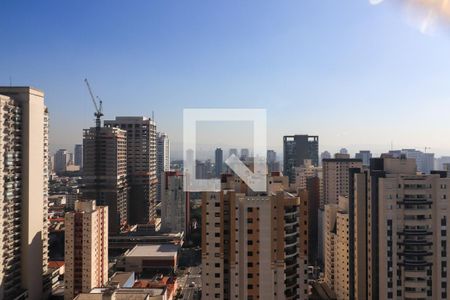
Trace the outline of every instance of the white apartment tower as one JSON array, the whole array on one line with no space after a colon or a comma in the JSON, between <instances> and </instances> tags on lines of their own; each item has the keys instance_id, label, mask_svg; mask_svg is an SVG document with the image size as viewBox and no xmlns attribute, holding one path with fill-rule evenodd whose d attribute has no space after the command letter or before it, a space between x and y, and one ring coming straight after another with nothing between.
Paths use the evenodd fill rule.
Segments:
<instances>
[{"instance_id":1,"label":"white apartment tower","mask_svg":"<svg viewBox=\"0 0 450 300\"><path fill-rule=\"evenodd\" d=\"M46 288L44 284L48 261L48 220L47 216L48 204L48 113L44 103L44 93L36 89L28 87L0 87L0 191L1 197L0 208L3 213L0 216L1 227L0 232L0 299L24 299L39 300L45 298Z\"/></svg>"},{"instance_id":2,"label":"white apartment tower","mask_svg":"<svg viewBox=\"0 0 450 300\"><path fill-rule=\"evenodd\" d=\"M157 135L157 170L158 184L157 197L157 201L161 201L162 197L161 193L162 189L162 182L165 172L170 171L170 143L168 135L164 133L158 132Z\"/></svg>"},{"instance_id":3,"label":"white apartment tower","mask_svg":"<svg viewBox=\"0 0 450 300\"><path fill-rule=\"evenodd\" d=\"M96 206L95 201L76 201L75 210L65 214L65 273L64 277L65 285L65 291L64 300L71 300L80 293L89 293L93 287L102 287L108 282L108 207L104 206Z\"/></svg>"},{"instance_id":4,"label":"white apartment tower","mask_svg":"<svg viewBox=\"0 0 450 300\"><path fill-rule=\"evenodd\" d=\"M140 116L136 117L116 117L115 120L104 120L105 127L115 127L126 131L127 143L127 171L128 183L130 187L129 208L129 224L143 224L150 223L154 224L156 213L157 176L156 149L156 124L152 119L145 117Z\"/></svg>"}]
</instances>

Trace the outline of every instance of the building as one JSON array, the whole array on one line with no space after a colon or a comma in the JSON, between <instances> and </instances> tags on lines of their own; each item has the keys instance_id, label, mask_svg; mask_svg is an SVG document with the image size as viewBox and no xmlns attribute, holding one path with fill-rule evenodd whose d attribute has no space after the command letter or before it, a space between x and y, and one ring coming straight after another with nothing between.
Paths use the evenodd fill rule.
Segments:
<instances>
[{"instance_id":1,"label":"building","mask_svg":"<svg viewBox=\"0 0 450 300\"><path fill-rule=\"evenodd\" d=\"M75 204L75 210L65 214L65 273L64 277L65 285L65 289L64 300L71 300L80 293L89 293L93 287L102 287L108 282L108 207L104 206L97 206L95 201L77 201Z\"/></svg>"},{"instance_id":2,"label":"building","mask_svg":"<svg viewBox=\"0 0 450 300\"><path fill-rule=\"evenodd\" d=\"M152 274L156 274L160 273L165 274L171 274L177 270L178 254L180 247L179 245L169 244L162 244L160 245L138 245L124 254L118 261L116 266L119 271L129 272L133 272L140 274L144 272L148 272Z\"/></svg>"},{"instance_id":3,"label":"building","mask_svg":"<svg viewBox=\"0 0 450 300\"><path fill-rule=\"evenodd\" d=\"M315 167L319 165L319 158L318 154L319 146L319 136L297 135L291 136L283 136L283 156L284 160L283 171L286 176L288 176L291 183L295 183L295 167L300 167L303 163L305 159L310 159Z\"/></svg>"},{"instance_id":4,"label":"building","mask_svg":"<svg viewBox=\"0 0 450 300\"><path fill-rule=\"evenodd\" d=\"M241 150L241 154L240 159L243 161L247 161L245 160L249 159L250 155L250 152L248 148L242 148Z\"/></svg>"},{"instance_id":5,"label":"building","mask_svg":"<svg viewBox=\"0 0 450 300\"><path fill-rule=\"evenodd\" d=\"M223 151L221 148L217 148L215 151L215 176L219 179L221 175L223 170Z\"/></svg>"},{"instance_id":6,"label":"building","mask_svg":"<svg viewBox=\"0 0 450 300\"><path fill-rule=\"evenodd\" d=\"M190 215L189 196L189 192L185 192L183 188L183 174L174 171L170 171L165 173L162 183L163 190L162 190L161 213L161 230L164 232L173 232L171 233L183 232L188 236L190 229Z\"/></svg>"},{"instance_id":7,"label":"building","mask_svg":"<svg viewBox=\"0 0 450 300\"><path fill-rule=\"evenodd\" d=\"M369 166L370 164L370 160L372 157L372 153L368 150L360 150L359 152L355 154L355 158L361 160L364 166Z\"/></svg>"},{"instance_id":8,"label":"building","mask_svg":"<svg viewBox=\"0 0 450 300\"><path fill-rule=\"evenodd\" d=\"M238 157L238 150L235 148L230 148L229 151L229 156L230 158L233 154L234 155Z\"/></svg>"},{"instance_id":9,"label":"building","mask_svg":"<svg viewBox=\"0 0 450 300\"><path fill-rule=\"evenodd\" d=\"M169 138L167 134L158 132L157 135L157 172L158 182L157 197L157 201L160 202L161 200L162 180L165 172L170 171L170 143Z\"/></svg>"},{"instance_id":10,"label":"building","mask_svg":"<svg viewBox=\"0 0 450 300\"><path fill-rule=\"evenodd\" d=\"M76 144L74 148L74 164L80 167L81 169L83 166L83 148L82 144Z\"/></svg>"},{"instance_id":11,"label":"building","mask_svg":"<svg viewBox=\"0 0 450 300\"><path fill-rule=\"evenodd\" d=\"M277 160L277 153L273 150L267 150L267 167L269 174L273 172L280 172L280 166L278 161Z\"/></svg>"},{"instance_id":12,"label":"building","mask_svg":"<svg viewBox=\"0 0 450 300\"><path fill-rule=\"evenodd\" d=\"M341 148L339 152L339 154L344 154L345 155L349 154L348 150L345 148Z\"/></svg>"},{"instance_id":13,"label":"building","mask_svg":"<svg viewBox=\"0 0 450 300\"><path fill-rule=\"evenodd\" d=\"M139 116L137 117L116 117L115 120L108 120L104 122L105 127L113 127L122 129L126 132L127 150L127 171L128 183L130 188L128 214L129 212L129 224L154 223L156 215L157 177L156 171L157 166L156 157L156 125L154 121L149 118Z\"/></svg>"},{"instance_id":14,"label":"building","mask_svg":"<svg viewBox=\"0 0 450 300\"><path fill-rule=\"evenodd\" d=\"M358 159L351 159L348 154L336 154L334 159L325 159L322 161L323 167L323 178L324 200L324 204L338 204L339 196L349 197L349 183L350 179L349 170L353 168L362 168L362 160Z\"/></svg>"},{"instance_id":15,"label":"building","mask_svg":"<svg viewBox=\"0 0 450 300\"><path fill-rule=\"evenodd\" d=\"M428 174L433 170L435 169L434 162L434 153L428 153L424 152L414 149L404 149L400 150L393 150L388 152L394 157L397 158L403 155L416 161L417 169L419 172L423 173Z\"/></svg>"},{"instance_id":16,"label":"building","mask_svg":"<svg viewBox=\"0 0 450 300\"><path fill-rule=\"evenodd\" d=\"M54 169L55 173L60 174L65 172L66 170L66 166L68 165L69 161L69 154L66 149L60 149L55 153L54 158Z\"/></svg>"},{"instance_id":17,"label":"building","mask_svg":"<svg viewBox=\"0 0 450 300\"><path fill-rule=\"evenodd\" d=\"M108 228L110 233L118 233L122 228L128 224L128 208L129 190L127 178L127 138L126 131L113 127L94 127L84 130L83 139L83 149L84 163L81 192L82 192L82 199L87 200L95 199L98 206L108 206Z\"/></svg>"},{"instance_id":18,"label":"building","mask_svg":"<svg viewBox=\"0 0 450 300\"><path fill-rule=\"evenodd\" d=\"M0 235L1 244L0 251L0 299L26 299L37 300L45 298L51 288L51 281L47 280L48 258L48 166L49 159L48 146L48 112L44 102L44 92L30 87L0 87L0 137L2 142L0 146L0 191L2 199L0 206L2 212Z\"/></svg>"},{"instance_id":19,"label":"building","mask_svg":"<svg viewBox=\"0 0 450 300\"><path fill-rule=\"evenodd\" d=\"M288 180L283 180L281 176L268 178L269 182L279 182L270 186L269 194L263 195L253 194L240 179L231 175L223 175L222 180L222 192L207 192L202 194L202 299L307 299L307 282L306 278L307 260L307 214L306 201L301 201L299 196L280 190L283 181L286 189Z\"/></svg>"},{"instance_id":20,"label":"building","mask_svg":"<svg viewBox=\"0 0 450 300\"><path fill-rule=\"evenodd\" d=\"M449 218L448 201L450 194L450 180L445 172L434 173L429 175L417 175L414 159L406 159L380 158L372 162L370 173L367 184L373 187L368 196L368 214L371 218L368 227L368 238L367 251L368 257L367 274L368 281L367 293L368 299L395 299L399 298L410 299L448 299L449 283L447 272L450 254L448 243Z\"/></svg>"}]
</instances>

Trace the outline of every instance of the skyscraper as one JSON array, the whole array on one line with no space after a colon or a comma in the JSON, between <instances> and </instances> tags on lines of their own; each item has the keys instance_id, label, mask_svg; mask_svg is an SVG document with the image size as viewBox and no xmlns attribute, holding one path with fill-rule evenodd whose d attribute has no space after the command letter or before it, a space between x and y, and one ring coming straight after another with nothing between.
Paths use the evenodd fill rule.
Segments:
<instances>
[{"instance_id":1,"label":"skyscraper","mask_svg":"<svg viewBox=\"0 0 450 300\"><path fill-rule=\"evenodd\" d=\"M218 178L220 178L220 176L223 170L223 151L221 148L217 148L215 151L215 176Z\"/></svg>"},{"instance_id":2,"label":"skyscraper","mask_svg":"<svg viewBox=\"0 0 450 300\"><path fill-rule=\"evenodd\" d=\"M163 190L162 189L161 214L161 230L167 232L174 232L172 233L184 232L187 236L189 233L190 212L189 199L189 193L184 191L183 186L183 175L174 171L169 171L164 173L162 184Z\"/></svg>"},{"instance_id":3,"label":"skyscraper","mask_svg":"<svg viewBox=\"0 0 450 300\"><path fill-rule=\"evenodd\" d=\"M104 206L97 206L95 201L75 201L75 211L67 212L65 216L65 272L64 276L65 286L65 300L71 300L80 293L89 293L93 287L102 287L108 282L108 207Z\"/></svg>"},{"instance_id":4,"label":"skyscraper","mask_svg":"<svg viewBox=\"0 0 450 300\"><path fill-rule=\"evenodd\" d=\"M118 233L123 225L128 224L128 206L129 190L127 178L127 138L126 131L115 127L94 127L84 130L83 138L84 160L82 194L83 199L88 200L96 199L98 206L108 206L108 227L110 233Z\"/></svg>"},{"instance_id":5,"label":"skyscraper","mask_svg":"<svg viewBox=\"0 0 450 300\"><path fill-rule=\"evenodd\" d=\"M248 148L242 148L241 150L241 154L240 159L243 161L247 160L249 157L250 156L250 152Z\"/></svg>"},{"instance_id":6,"label":"skyscraper","mask_svg":"<svg viewBox=\"0 0 450 300\"><path fill-rule=\"evenodd\" d=\"M38 300L43 299L45 290L49 286L44 286L44 275L47 271L48 259L48 143L48 113L44 103L44 93L36 89L28 87L0 87L0 137L2 141L0 148L0 155L2 159L0 163L0 191L2 195L0 206L2 213L2 225L0 229L0 299L25 299Z\"/></svg>"},{"instance_id":7,"label":"skyscraper","mask_svg":"<svg viewBox=\"0 0 450 300\"><path fill-rule=\"evenodd\" d=\"M269 194L261 195L252 194L240 179L229 174L223 174L222 179L222 191L202 193L202 298L210 299L307 299L307 283L306 278L307 254L307 214L306 201L301 201L302 196L284 192L281 187L287 188L287 179L270 177L271 186Z\"/></svg>"},{"instance_id":8,"label":"skyscraper","mask_svg":"<svg viewBox=\"0 0 450 300\"><path fill-rule=\"evenodd\" d=\"M74 148L74 164L81 167L80 168L84 167L83 166L83 149L82 144L76 144Z\"/></svg>"},{"instance_id":9,"label":"skyscraper","mask_svg":"<svg viewBox=\"0 0 450 300\"><path fill-rule=\"evenodd\" d=\"M272 172L279 172L280 170L279 162L277 162L277 153L273 150L267 150L267 163L269 175Z\"/></svg>"},{"instance_id":10,"label":"skyscraper","mask_svg":"<svg viewBox=\"0 0 450 300\"><path fill-rule=\"evenodd\" d=\"M288 176L291 183L295 183L295 167L298 167L302 165L305 159L310 159L315 167L319 165L319 158L318 154L319 144L319 136L297 135L293 136L284 136L283 141L283 149L284 161L283 172Z\"/></svg>"},{"instance_id":11,"label":"skyscraper","mask_svg":"<svg viewBox=\"0 0 450 300\"><path fill-rule=\"evenodd\" d=\"M362 160L363 165L365 166L369 166L370 164L370 160L372 157L372 155L370 151L368 150L360 150L359 152L355 154L355 158L358 159Z\"/></svg>"},{"instance_id":12,"label":"skyscraper","mask_svg":"<svg viewBox=\"0 0 450 300\"><path fill-rule=\"evenodd\" d=\"M157 175L158 179L157 200L160 202L162 198L161 192L162 190L162 183L163 177L165 172L170 171L170 143L169 138L167 134L158 132L157 135Z\"/></svg>"},{"instance_id":13,"label":"skyscraper","mask_svg":"<svg viewBox=\"0 0 450 300\"><path fill-rule=\"evenodd\" d=\"M105 127L113 127L120 128L126 131L127 141L127 175L130 188L129 209L129 224L135 224L154 223L156 215L157 180L156 171L157 166L156 161L156 125L154 121L149 118L143 117L116 117L115 120L104 121Z\"/></svg>"},{"instance_id":14,"label":"skyscraper","mask_svg":"<svg viewBox=\"0 0 450 300\"><path fill-rule=\"evenodd\" d=\"M55 173L59 174L64 172L66 171L66 167L69 162L69 154L66 149L60 149L55 153L54 158L54 169Z\"/></svg>"}]
</instances>

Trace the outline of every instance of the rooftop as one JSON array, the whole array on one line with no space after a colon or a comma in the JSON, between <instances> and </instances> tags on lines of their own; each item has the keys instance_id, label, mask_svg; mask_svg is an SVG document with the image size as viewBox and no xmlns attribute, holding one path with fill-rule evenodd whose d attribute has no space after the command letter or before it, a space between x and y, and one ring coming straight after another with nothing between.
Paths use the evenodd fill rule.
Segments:
<instances>
[{"instance_id":1,"label":"rooftop","mask_svg":"<svg viewBox=\"0 0 450 300\"><path fill-rule=\"evenodd\" d=\"M138 245L136 246L125 255L128 257L159 257L176 256L179 249L179 245L167 244L162 244L158 245Z\"/></svg>"}]
</instances>

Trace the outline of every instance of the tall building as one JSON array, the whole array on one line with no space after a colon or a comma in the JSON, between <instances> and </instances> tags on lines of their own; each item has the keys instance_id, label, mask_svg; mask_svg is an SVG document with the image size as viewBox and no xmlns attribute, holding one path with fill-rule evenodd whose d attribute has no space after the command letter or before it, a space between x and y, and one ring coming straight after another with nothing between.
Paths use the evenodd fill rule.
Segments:
<instances>
[{"instance_id":1,"label":"tall building","mask_svg":"<svg viewBox=\"0 0 450 300\"><path fill-rule=\"evenodd\" d=\"M242 161L246 161L250 156L250 152L248 148L242 148L241 151L241 155L240 157Z\"/></svg>"},{"instance_id":2,"label":"tall building","mask_svg":"<svg viewBox=\"0 0 450 300\"><path fill-rule=\"evenodd\" d=\"M229 151L229 157L233 156L231 155L236 155L238 158L238 150L235 148L230 148Z\"/></svg>"},{"instance_id":3,"label":"tall building","mask_svg":"<svg viewBox=\"0 0 450 300\"><path fill-rule=\"evenodd\" d=\"M336 154L334 159L323 159L323 178L324 200L324 204L338 204L339 196L349 197L349 189L350 175L349 170L353 168L362 168L362 160L358 159L353 159L349 158L348 154Z\"/></svg>"},{"instance_id":4,"label":"tall building","mask_svg":"<svg viewBox=\"0 0 450 300\"><path fill-rule=\"evenodd\" d=\"M359 152L355 154L355 158L361 160L364 166L369 166L370 164L370 160L372 157L372 153L368 150L360 150Z\"/></svg>"},{"instance_id":5,"label":"tall building","mask_svg":"<svg viewBox=\"0 0 450 300\"><path fill-rule=\"evenodd\" d=\"M215 175L218 179L221 175L223 170L223 151L221 148L217 148L215 151Z\"/></svg>"},{"instance_id":6,"label":"tall building","mask_svg":"<svg viewBox=\"0 0 450 300\"><path fill-rule=\"evenodd\" d=\"M403 155L405 155L407 159L408 158L414 159L416 161L417 169L418 171L423 173L428 174L433 170L435 169L434 162L434 153L425 153L421 151L414 149L403 149L401 150L393 150L388 153L392 155L392 156L397 158Z\"/></svg>"},{"instance_id":7,"label":"tall building","mask_svg":"<svg viewBox=\"0 0 450 300\"><path fill-rule=\"evenodd\" d=\"M48 148L48 113L44 101L44 93L36 89L28 87L0 87L0 137L2 141L0 145L0 192L2 196L0 207L2 211L0 235L0 299L25 299L38 300L44 298L48 288L46 278L48 259L48 164L49 159Z\"/></svg>"},{"instance_id":8,"label":"tall building","mask_svg":"<svg viewBox=\"0 0 450 300\"><path fill-rule=\"evenodd\" d=\"M170 171L170 143L169 138L167 134L158 132L157 135L157 172L158 182L157 197L157 201L161 201L162 197L161 193L162 189L162 182L165 172Z\"/></svg>"},{"instance_id":9,"label":"tall building","mask_svg":"<svg viewBox=\"0 0 450 300\"><path fill-rule=\"evenodd\" d=\"M69 154L66 149L60 149L55 153L54 158L54 169L55 173L59 174L65 172L66 170L66 166L68 165L69 161Z\"/></svg>"},{"instance_id":10,"label":"tall building","mask_svg":"<svg viewBox=\"0 0 450 300\"><path fill-rule=\"evenodd\" d=\"M64 279L65 283L64 300L71 300L81 293L89 293L93 287L104 287L108 280L108 207L104 206L99 206L93 201L75 201L75 210L65 214L65 268Z\"/></svg>"},{"instance_id":11,"label":"tall building","mask_svg":"<svg viewBox=\"0 0 450 300\"><path fill-rule=\"evenodd\" d=\"M122 226L128 225L128 208L129 190L127 178L127 135L125 130L113 127L93 127L84 130L83 139L83 157L84 165L83 172L82 199L89 200L95 199L98 206L108 206L108 228L111 233L118 233Z\"/></svg>"},{"instance_id":12,"label":"tall building","mask_svg":"<svg viewBox=\"0 0 450 300\"><path fill-rule=\"evenodd\" d=\"M83 166L83 149L82 144L76 144L74 148L74 164L81 167L80 168L84 167Z\"/></svg>"},{"instance_id":13,"label":"tall building","mask_svg":"<svg viewBox=\"0 0 450 300\"><path fill-rule=\"evenodd\" d=\"M303 163L305 159L310 159L315 167L319 165L319 158L318 154L319 144L319 136L297 135L293 136L283 136L283 151L284 161L283 172L288 176L291 183L295 183L295 167L300 167Z\"/></svg>"},{"instance_id":14,"label":"tall building","mask_svg":"<svg viewBox=\"0 0 450 300\"><path fill-rule=\"evenodd\" d=\"M284 185L287 189L287 179L270 177L271 188L269 194L262 195L252 194L241 180L231 175L222 175L222 192L208 192L202 194L202 297L206 299L307 299L307 282L306 278L307 258L307 210L304 195L298 196L276 188Z\"/></svg>"},{"instance_id":15,"label":"tall building","mask_svg":"<svg viewBox=\"0 0 450 300\"><path fill-rule=\"evenodd\" d=\"M172 233L184 232L186 236L189 234L190 224L189 226L190 218L189 193L184 191L183 186L183 175L174 171L169 171L164 173L162 184L163 190L162 190L161 213L161 230L165 232L174 232Z\"/></svg>"},{"instance_id":16,"label":"tall building","mask_svg":"<svg viewBox=\"0 0 450 300\"><path fill-rule=\"evenodd\" d=\"M325 151L321 153L320 158L320 165L322 165L322 161L325 159L331 159L332 157L330 153L331 152Z\"/></svg>"},{"instance_id":17,"label":"tall building","mask_svg":"<svg viewBox=\"0 0 450 300\"><path fill-rule=\"evenodd\" d=\"M156 125L154 121L149 118L143 117L116 117L115 120L104 121L105 127L113 127L120 128L126 132L127 148L127 175L130 188L129 209L128 207L129 217L129 224L135 224L154 223L156 215L157 178L156 171L157 166L156 157Z\"/></svg>"},{"instance_id":18,"label":"tall building","mask_svg":"<svg viewBox=\"0 0 450 300\"><path fill-rule=\"evenodd\" d=\"M273 172L280 172L280 166L278 161L277 160L277 153L273 150L267 150L267 165L269 174Z\"/></svg>"}]
</instances>

